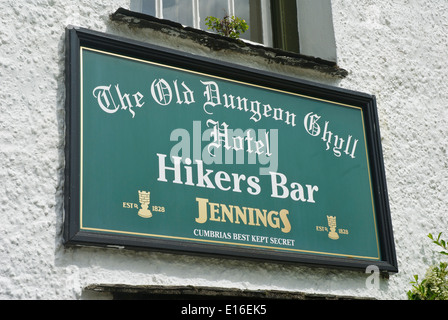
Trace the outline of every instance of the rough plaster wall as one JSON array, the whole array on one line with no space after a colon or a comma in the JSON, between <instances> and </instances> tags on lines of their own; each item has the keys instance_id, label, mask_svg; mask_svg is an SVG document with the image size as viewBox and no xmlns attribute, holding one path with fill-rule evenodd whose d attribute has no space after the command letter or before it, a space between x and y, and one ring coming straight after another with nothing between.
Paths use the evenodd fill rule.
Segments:
<instances>
[{"instance_id":1,"label":"rough plaster wall","mask_svg":"<svg viewBox=\"0 0 448 320\"><path fill-rule=\"evenodd\" d=\"M100 297L83 293L83 288L91 284L174 285L216 286L246 289L287 290L367 297L403 299L412 274L421 271L436 258L424 237L427 233L447 230L448 223L445 210L447 182L447 85L446 56L448 5L445 0L431 1L395 1L391 3L364 0L355 2L346 0L333 1L333 8L339 64L351 73L343 82L283 66L267 65L262 61L232 56L222 52L212 53L207 49L181 40L173 42L167 36L148 31L131 30L110 22L107 16L119 7L129 7L128 0L26 0L0 0L0 165L0 299L72 299ZM66 249L62 245L64 144L64 28L69 24L157 43L199 54L236 61L256 67L371 93L377 96L400 273L382 281L379 289L366 288L366 275L362 273L271 264L122 250L87 248Z\"/></svg>"},{"instance_id":2,"label":"rough plaster wall","mask_svg":"<svg viewBox=\"0 0 448 320\"><path fill-rule=\"evenodd\" d=\"M398 261L400 273L389 278L389 289L380 296L399 298L411 287L409 283L414 273L423 276L428 266L441 259L434 252L436 248L426 236L430 233L437 234L442 231L448 239L448 196L446 192L448 188L448 81L447 61L448 37L448 2L444 0L435 1L415 0L383 1L355 1L333 0L333 11L339 64L350 71L350 75L341 82L341 86L376 94L382 135L383 148Z\"/></svg>"},{"instance_id":3,"label":"rough plaster wall","mask_svg":"<svg viewBox=\"0 0 448 320\"><path fill-rule=\"evenodd\" d=\"M0 115L0 299L28 299L77 298L80 293L79 267L75 264L60 262L65 253L61 245L61 231L63 207L64 130L64 27L68 24L83 24L96 29L103 29L108 13L119 5L120 1L94 1L96 8L92 10L90 1L32 0L0 0Z\"/></svg>"}]
</instances>

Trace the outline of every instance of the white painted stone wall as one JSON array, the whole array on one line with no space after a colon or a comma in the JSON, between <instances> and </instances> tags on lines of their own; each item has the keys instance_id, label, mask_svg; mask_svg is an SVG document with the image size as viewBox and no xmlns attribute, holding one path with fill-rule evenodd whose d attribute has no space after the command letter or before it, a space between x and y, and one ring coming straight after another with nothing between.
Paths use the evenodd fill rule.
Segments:
<instances>
[{"instance_id":1,"label":"white painted stone wall","mask_svg":"<svg viewBox=\"0 0 448 320\"><path fill-rule=\"evenodd\" d=\"M448 168L448 56L448 2L444 0L400 0L394 1L352 0L333 0L333 14L339 65L349 71L348 78L340 80L290 67L267 64L260 59L244 57L227 52L214 52L184 40L170 42L166 35L149 31L135 31L109 21L108 15L120 7L129 8L129 0L0 0L0 299L69 299L98 298L102 296L84 292L83 288L91 284L174 285L210 286L246 289L280 290L389 299L405 299L413 273L423 275L425 269L438 258L426 237L429 232L448 234ZM380 281L379 288L369 288L366 284L367 275L363 273L302 267L298 266L193 257L180 255L93 248L66 249L62 243L64 158L64 105L65 95L64 72L64 28L70 24L159 44L193 53L228 60L263 69L373 94L377 97L395 239L400 272Z\"/></svg>"}]
</instances>

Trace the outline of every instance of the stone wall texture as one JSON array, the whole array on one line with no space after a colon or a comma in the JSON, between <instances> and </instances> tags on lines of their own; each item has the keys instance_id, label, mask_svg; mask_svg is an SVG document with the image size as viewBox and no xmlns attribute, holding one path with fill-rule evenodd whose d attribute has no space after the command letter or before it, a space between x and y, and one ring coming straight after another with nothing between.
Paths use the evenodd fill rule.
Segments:
<instances>
[{"instance_id":1,"label":"stone wall texture","mask_svg":"<svg viewBox=\"0 0 448 320\"><path fill-rule=\"evenodd\" d=\"M108 16L120 7L129 8L129 0L0 0L0 286L0 299L82 299L96 296L85 291L86 287L93 284L180 286L184 285L259 290L276 290L385 299L405 299L413 274L423 274L428 266L437 262L438 256L426 236L430 232L448 234L448 110L448 2L444 0L408 0L386 1L360 0L333 0L332 5L339 66L349 71L347 78L339 79L284 65L267 64L263 59L225 51L214 51L182 38L173 41L173 36L152 30L136 30L110 20ZM399 273L380 280L379 286L366 286L367 275L361 272L309 268L301 266L251 262L148 252L93 248L66 248L62 245L65 125L64 40L66 25L73 25L158 44L189 52L300 78L373 94L377 100Z\"/></svg>"}]
</instances>

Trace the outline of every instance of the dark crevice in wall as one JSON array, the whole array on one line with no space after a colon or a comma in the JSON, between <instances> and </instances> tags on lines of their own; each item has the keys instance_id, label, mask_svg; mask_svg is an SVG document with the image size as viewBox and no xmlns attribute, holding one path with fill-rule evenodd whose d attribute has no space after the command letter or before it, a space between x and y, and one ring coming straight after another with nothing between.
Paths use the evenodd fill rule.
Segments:
<instances>
[{"instance_id":1,"label":"dark crevice in wall","mask_svg":"<svg viewBox=\"0 0 448 320\"><path fill-rule=\"evenodd\" d=\"M99 293L112 293L113 299L122 300L155 300L159 299L178 300L199 300L203 299L212 300L242 300L246 299L259 300L265 299L276 300L372 300L369 298L365 298L324 294L315 294L299 292L294 292L270 290L247 290L228 288L223 288L192 286L143 286L145 285L138 286L111 284L100 284L96 285L90 285L84 289L89 290Z\"/></svg>"}]
</instances>

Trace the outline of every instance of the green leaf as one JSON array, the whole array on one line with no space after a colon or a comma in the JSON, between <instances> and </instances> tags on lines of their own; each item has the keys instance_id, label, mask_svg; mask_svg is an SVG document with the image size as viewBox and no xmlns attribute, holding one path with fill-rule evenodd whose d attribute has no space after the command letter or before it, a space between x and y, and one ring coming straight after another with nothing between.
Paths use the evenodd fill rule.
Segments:
<instances>
[{"instance_id":1,"label":"green leaf","mask_svg":"<svg viewBox=\"0 0 448 320\"><path fill-rule=\"evenodd\" d=\"M232 17L227 15L222 19L211 16L206 17L205 21L207 26L208 26L207 30L212 30L216 32L221 35L230 37L236 39L238 39L241 33L243 33L248 30L249 27L244 19L232 16Z\"/></svg>"}]
</instances>

